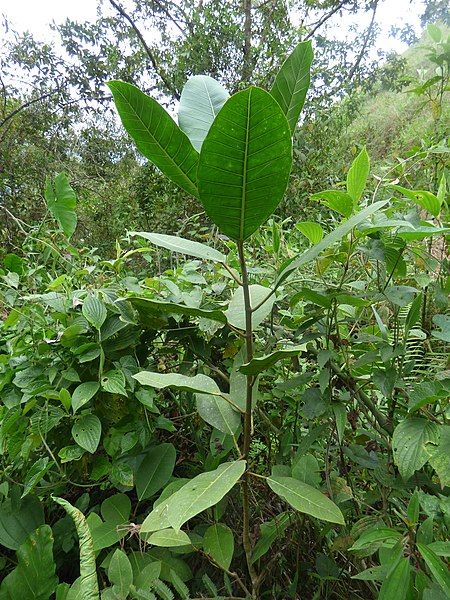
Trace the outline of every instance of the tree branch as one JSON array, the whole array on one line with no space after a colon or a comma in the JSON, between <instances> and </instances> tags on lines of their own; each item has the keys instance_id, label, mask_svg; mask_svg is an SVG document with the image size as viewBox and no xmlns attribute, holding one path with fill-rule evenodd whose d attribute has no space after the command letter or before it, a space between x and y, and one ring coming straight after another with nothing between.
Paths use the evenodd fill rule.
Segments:
<instances>
[{"instance_id":1,"label":"tree branch","mask_svg":"<svg viewBox=\"0 0 450 600\"><path fill-rule=\"evenodd\" d=\"M109 0L110 3L130 25L134 31L141 43L156 73L161 79L165 85L168 91L170 91L177 100L179 100L180 96L157 61L155 56L145 40L142 34L133 20L115 0Z\"/></svg>"},{"instance_id":2,"label":"tree branch","mask_svg":"<svg viewBox=\"0 0 450 600\"><path fill-rule=\"evenodd\" d=\"M347 3L347 0L343 0L331 10L320 18L313 28L307 35L304 39L306 41L312 38L318 29L325 23L337 12Z\"/></svg>"},{"instance_id":3,"label":"tree branch","mask_svg":"<svg viewBox=\"0 0 450 600\"><path fill-rule=\"evenodd\" d=\"M375 0L373 6L372 13L372 17L369 25L367 29L361 49L356 61L349 73L347 79L349 81L353 78L363 58L366 51L369 40L375 24L375 20L378 4L378 0Z\"/></svg>"},{"instance_id":4,"label":"tree branch","mask_svg":"<svg viewBox=\"0 0 450 600\"><path fill-rule=\"evenodd\" d=\"M251 47L252 23L252 17L251 13L252 7L251 0L244 0L244 36L243 59L243 65L241 77L241 82L248 83L251 77L252 72Z\"/></svg>"},{"instance_id":5,"label":"tree branch","mask_svg":"<svg viewBox=\"0 0 450 600\"><path fill-rule=\"evenodd\" d=\"M4 126L7 122L23 110L59 92L55 91L52 91L26 102L20 106L15 109L4 118L0 122L0 128Z\"/></svg>"}]
</instances>

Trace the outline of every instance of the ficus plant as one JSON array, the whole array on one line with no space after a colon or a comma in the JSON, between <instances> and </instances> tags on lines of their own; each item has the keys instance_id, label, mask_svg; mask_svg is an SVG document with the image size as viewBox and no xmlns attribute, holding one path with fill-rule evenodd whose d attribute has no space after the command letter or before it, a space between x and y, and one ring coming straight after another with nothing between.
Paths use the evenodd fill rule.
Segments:
<instances>
[{"instance_id":1,"label":"ficus plant","mask_svg":"<svg viewBox=\"0 0 450 600\"><path fill-rule=\"evenodd\" d=\"M386 203L377 202L351 216L364 188L367 175L363 156L350 173L348 196L350 204L347 220L310 250L281 267L271 287L250 282L246 250L251 244L251 237L273 213L282 199L287 188L292 162L292 139L309 86L312 51L310 42L301 42L282 66L270 91L252 86L231 96L218 82L207 76L195 76L188 80L181 96L178 123L153 99L129 83L114 80L109 83L122 123L141 153L158 167L169 179L197 199L220 232L234 242L238 257L239 273L229 266L225 255L211 247L175 236L161 235L155 232L137 233L156 245L179 253L220 263L226 268L237 287L226 310L215 315L216 320L225 320L244 344L243 359L235 375L244 381L237 392L223 393L213 378L200 374L190 377L176 373L140 372L133 376L140 384L158 389L169 388L193 392L196 396L198 412L205 421L234 440L236 458L197 476L169 495L147 516L140 529L141 536L147 540L158 534L182 538L182 526L201 512L216 505L239 483L241 487L242 511L242 543L246 560L250 584L239 583L250 597L257 598L263 574L257 572L252 552L250 499L253 483L262 479L271 490L298 511L338 525L344 524L344 517L336 504L319 490L281 471L263 475L252 472L250 453L254 420L257 416L257 397L258 375L281 359L300 354L300 349L292 345L266 356L255 356L254 330L272 310L277 289L298 268L316 258L321 251L347 234ZM145 311L145 301L134 300L135 308ZM229 535L225 528L216 530L219 538Z\"/></svg>"}]
</instances>

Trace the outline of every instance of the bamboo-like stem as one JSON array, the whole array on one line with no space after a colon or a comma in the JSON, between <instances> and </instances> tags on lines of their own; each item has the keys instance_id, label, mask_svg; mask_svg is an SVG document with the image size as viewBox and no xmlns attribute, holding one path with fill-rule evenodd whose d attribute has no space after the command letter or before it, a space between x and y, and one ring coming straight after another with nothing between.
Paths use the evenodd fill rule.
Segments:
<instances>
[{"instance_id":1,"label":"bamboo-like stem","mask_svg":"<svg viewBox=\"0 0 450 600\"><path fill-rule=\"evenodd\" d=\"M250 485L248 467L248 463L252 432L252 404L254 377L250 375L246 375L246 409L244 419L244 435L243 440L242 457L247 461L247 470L244 474L242 481L243 501L243 544L246 557L248 571L252 582L252 598L257 599L258 577L251 561L252 546L250 536L250 514L249 507ZM248 275L243 246L243 242L239 241L237 244L241 273L244 302L246 328L245 329L246 355L246 363L250 362L253 357L253 346L252 313Z\"/></svg>"}]
</instances>

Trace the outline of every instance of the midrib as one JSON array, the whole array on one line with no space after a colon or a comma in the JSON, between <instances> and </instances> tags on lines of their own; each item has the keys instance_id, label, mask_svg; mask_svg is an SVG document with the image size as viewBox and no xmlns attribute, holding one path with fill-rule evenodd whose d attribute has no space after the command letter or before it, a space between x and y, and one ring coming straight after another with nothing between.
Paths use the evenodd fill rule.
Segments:
<instances>
[{"instance_id":1,"label":"midrib","mask_svg":"<svg viewBox=\"0 0 450 600\"><path fill-rule=\"evenodd\" d=\"M251 97L252 89L250 88L248 97L247 106L247 113L246 134L245 147L244 160L243 177L241 199L240 232L240 239L243 240L244 238L244 225L246 205L246 189L247 173L248 151L249 134L250 126L250 115Z\"/></svg>"}]
</instances>

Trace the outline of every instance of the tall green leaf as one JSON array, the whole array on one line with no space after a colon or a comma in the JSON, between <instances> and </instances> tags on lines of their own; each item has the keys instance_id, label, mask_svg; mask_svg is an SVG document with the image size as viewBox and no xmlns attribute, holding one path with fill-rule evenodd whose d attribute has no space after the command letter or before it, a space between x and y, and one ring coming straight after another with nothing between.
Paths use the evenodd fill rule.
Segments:
<instances>
[{"instance_id":1,"label":"tall green leaf","mask_svg":"<svg viewBox=\"0 0 450 600\"><path fill-rule=\"evenodd\" d=\"M283 498L294 508L300 512L307 514L322 520L340 524L345 524L344 518L338 506L318 490L305 483L291 477L272 476L267 478L267 483L276 494Z\"/></svg>"},{"instance_id":2,"label":"tall green leaf","mask_svg":"<svg viewBox=\"0 0 450 600\"><path fill-rule=\"evenodd\" d=\"M178 118L179 125L182 131L184 131L197 151L201 150L202 144L216 116L229 96L228 92L221 84L211 77L204 75L197 75L188 79L182 91L180 102Z\"/></svg>"},{"instance_id":3,"label":"tall green leaf","mask_svg":"<svg viewBox=\"0 0 450 600\"><path fill-rule=\"evenodd\" d=\"M60 173L55 178L53 183L48 179L45 191L45 198L48 209L60 226L67 238L70 238L76 229L77 221L77 216L75 211L76 205L76 196L74 191L70 185L68 178L64 173Z\"/></svg>"},{"instance_id":4,"label":"tall green leaf","mask_svg":"<svg viewBox=\"0 0 450 600\"><path fill-rule=\"evenodd\" d=\"M73 519L79 539L80 557L80 578L81 582L80 586L83 596L83 600L99 600L99 591L96 570L96 565L92 539L90 531L83 513L67 501L61 498L53 497L53 499L65 509L69 516Z\"/></svg>"},{"instance_id":5,"label":"tall green leaf","mask_svg":"<svg viewBox=\"0 0 450 600\"><path fill-rule=\"evenodd\" d=\"M203 541L203 548L206 553L210 555L217 564L224 569L229 569L232 559L234 551L234 540L233 533L230 528L225 525L217 523L208 528L205 533Z\"/></svg>"},{"instance_id":6,"label":"tall green leaf","mask_svg":"<svg viewBox=\"0 0 450 600\"><path fill-rule=\"evenodd\" d=\"M139 467L136 474L136 488L139 501L149 498L166 485L172 474L175 465L176 457L175 447L171 443L166 443L154 447L148 452Z\"/></svg>"},{"instance_id":7,"label":"tall green leaf","mask_svg":"<svg viewBox=\"0 0 450 600\"><path fill-rule=\"evenodd\" d=\"M347 192L355 204L359 201L365 189L370 168L370 162L368 154L364 147L353 162L347 174Z\"/></svg>"},{"instance_id":8,"label":"tall green leaf","mask_svg":"<svg viewBox=\"0 0 450 600\"><path fill-rule=\"evenodd\" d=\"M128 596L129 591L133 581L133 573L131 564L127 556L124 551L117 548L111 558L108 569L108 577L113 586L112 590L114 599L121 600L125 600Z\"/></svg>"},{"instance_id":9,"label":"tall green leaf","mask_svg":"<svg viewBox=\"0 0 450 600\"><path fill-rule=\"evenodd\" d=\"M444 592L450 597L450 574L447 567L443 562L430 547L424 544L418 543L417 546L423 558L434 577Z\"/></svg>"},{"instance_id":10,"label":"tall green leaf","mask_svg":"<svg viewBox=\"0 0 450 600\"><path fill-rule=\"evenodd\" d=\"M380 589L378 600L405 600L408 594L411 572L409 562L407 558L402 558L388 574Z\"/></svg>"},{"instance_id":11,"label":"tall green leaf","mask_svg":"<svg viewBox=\"0 0 450 600\"><path fill-rule=\"evenodd\" d=\"M32 494L20 499L13 500L10 498L5 499L0 506L0 545L13 550L17 550L22 543L27 539L28 535L44 523L44 514L43 507L38 498Z\"/></svg>"},{"instance_id":12,"label":"tall green leaf","mask_svg":"<svg viewBox=\"0 0 450 600\"><path fill-rule=\"evenodd\" d=\"M16 568L4 578L0 588L0 594L9 600L48 600L55 590L58 582L55 572L55 565L53 557L53 540L51 528L47 525L42 525L32 533L17 551L18 564Z\"/></svg>"},{"instance_id":13,"label":"tall green leaf","mask_svg":"<svg viewBox=\"0 0 450 600\"><path fill-rule=\"evenodd\" d=\"M305 42L300 42L282 65L275 79L271 92L272 96L277 100L287 118L292 133L294 133L306 96L310 83L310 69L313 58L313 52L310 40Z\"/></svg>"},{"instance_id":14,"label":"tall green leaf","mask_svg":"<svg viewBox=\"0 0 450 600\"><path fill-rule=\"evenodd\" d=\"M198 154L185 134L157 101L145 94L136 87L122 81L112 81L107 84L112 92L116 106L124 126L140 152L160 169L168 178L190 194L197 197L198 193L196 185L196 173L198 161Z\"/></svg>"},{"instance_id":15,"label":"tall green leaf","mask_svg":"<svg viewBox=\"0 0 450 600\"><path fill-rule=\"evenodd\" d=\"M292 163L292 144L288 122L276 100L267 92L259 88L251 87L230 97L214 121L202 145L198 168L198 181L200 198L208 215L223 233L235 240L245 240L269 217L283 197L287 185Z\"/></svg>"}]
</instances>

